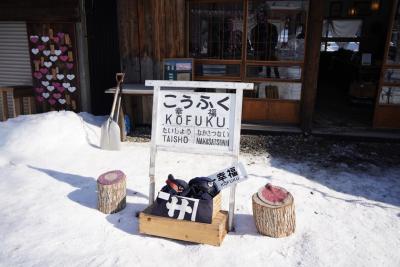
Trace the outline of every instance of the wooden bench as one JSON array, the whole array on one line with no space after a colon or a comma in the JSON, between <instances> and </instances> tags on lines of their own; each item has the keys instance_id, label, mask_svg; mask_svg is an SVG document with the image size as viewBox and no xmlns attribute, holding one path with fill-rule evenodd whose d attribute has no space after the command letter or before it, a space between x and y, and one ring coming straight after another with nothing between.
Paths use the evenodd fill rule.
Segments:
<instances>
[{"instance_id":1,"label":"wooden bench","mask_svg":"<svg viewBox=\"0 0 400 267\"><path fill-rule=\"evenodd\" d=\"M10 118L14 118L22 114L32 114L36 112L36 107L34 97L34 92L32 86L10 86L8 87L0 87L0 121L4 121Z\"/></svg>"}]
</instances>

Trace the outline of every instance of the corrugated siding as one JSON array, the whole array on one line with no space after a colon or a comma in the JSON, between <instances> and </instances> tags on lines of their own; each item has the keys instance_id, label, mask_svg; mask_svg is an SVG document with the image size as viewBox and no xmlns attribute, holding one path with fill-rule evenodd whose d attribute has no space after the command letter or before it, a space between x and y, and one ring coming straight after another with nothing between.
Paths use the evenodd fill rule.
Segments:
<instances>
[{"instance_id":1,"label":"corrugated siding","mask_svg":"<svg viewBox=\"0 0 400 267\"><path fill-rule=\"evenodd\" d=\"M32 78L29 54L29 50L26 26L26 22L0 22L0 86L25 85L32 85Z\"/></svg>"}]
</instances>

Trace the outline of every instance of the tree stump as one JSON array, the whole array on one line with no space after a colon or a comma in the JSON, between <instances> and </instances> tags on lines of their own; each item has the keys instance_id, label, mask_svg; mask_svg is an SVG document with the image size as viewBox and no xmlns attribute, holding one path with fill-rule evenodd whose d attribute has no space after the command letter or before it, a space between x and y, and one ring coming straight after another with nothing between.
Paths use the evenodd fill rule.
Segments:
<instances>
[{"instance_id":1,"label":"tree stump","mask_svg":"<svg viewBox=\"0 0 400 267\"><path fill-rule=\"evenodd\" d=\"M107 214L115 213L125 208L126 204L126 177L123 172L118 170L114 170L103 174L99 177L97 181L98 197L97 206L100 211Z\"/></svg>"},{"instance_id":2,"label":"tree stump","mask_svg":"<svg viewBox=\"0 0 400 267\"><path fill-rule=\"evenodd\" d=\"M276 187L268 184L266 186L261 188L258 193L255 193L252 198L253 208L253 215L258 232L264 235L275 237L285 237L295 232L295 213L294 200L292 195L284 189L280 187Z\"/></svg>"}]
</instances>

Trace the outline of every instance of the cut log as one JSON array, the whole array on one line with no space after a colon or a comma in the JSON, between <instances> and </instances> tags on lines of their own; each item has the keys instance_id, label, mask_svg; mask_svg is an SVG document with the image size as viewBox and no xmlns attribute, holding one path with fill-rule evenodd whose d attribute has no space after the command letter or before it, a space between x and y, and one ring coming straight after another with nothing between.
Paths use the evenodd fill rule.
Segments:
<instances>
[{"instance_id":1,"label":"cut log","mask_svg":"<svg viewBox=\"0 0 400 267\"><path fill-rule=\"evenodd\" d=\"M262 196L262 189L257 193L254 194L252 198L253 208L253 215L258 232L261 234L273 237L285 237L295 232L295 209L293 196L288 192L282 188L277 187L273 187L270 185L264 188L270 192L264 192L264 197L259 198L259 194ZM269 199L275 199L285 195L285 198L278 201L272 201Z\"/></svg>"},{"instance_id":2,"label":"cut log","mask_svg":"<svg viewBox=\"0 0 400 267\"><path fill-rule=\"evenodd\" d=\"M101 174L97 181L98 197L97 207L100 211L107 214L115 213L125 208L126 204L126 176L122 171L116 170Z\"/></svg>"}]
</instances>

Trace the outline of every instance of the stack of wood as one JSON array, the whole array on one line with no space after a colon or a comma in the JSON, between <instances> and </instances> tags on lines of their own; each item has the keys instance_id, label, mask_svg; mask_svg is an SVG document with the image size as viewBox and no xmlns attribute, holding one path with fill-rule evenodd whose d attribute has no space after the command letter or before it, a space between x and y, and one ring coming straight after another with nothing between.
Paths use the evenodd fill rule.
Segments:
<instances>
[{"instance_id":1,"label":"stack of wood","mask_svg":"<svg viewBox=\"0 0 400 267\"><path fill-rule=\"evenodd\" d=\"M268 184L263 187L256 193L252 196L253 210L253 214L257 230L261 234L273 237L285 237L295 232L295 212L293 196L283 188Z\"/></svg>"},{"instance_id":2,"label":"stack of wood","mask_svg":"<svg viewBox=\"0 0 400 267\"><path fill-rule=\"evenodd\" d=\"M126 176L122 171L118 170L114 170L103 174L99 177L97 181L98 197L98 201L97 206L100 211L107 214L115 213L125 208L126 204Z\"/></svg>"}]
</instances>

